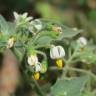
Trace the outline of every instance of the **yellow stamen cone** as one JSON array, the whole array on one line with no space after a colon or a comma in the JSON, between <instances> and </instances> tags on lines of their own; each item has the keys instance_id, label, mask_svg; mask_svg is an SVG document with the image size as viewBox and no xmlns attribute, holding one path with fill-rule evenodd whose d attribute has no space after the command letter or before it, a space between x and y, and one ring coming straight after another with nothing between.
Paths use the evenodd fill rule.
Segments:
<instances>
[{"instance_id":1,"label":"yellow stamen cone","mask_svg":"<svg viewBox=\"0 0 96 96\"><path fill-rule=\"evenodd\" d=\"M62 68L63 67L63 63L62 59L58 59L57 61L56 59L56 65L59 67L57 68Z\"/></svg>"},{"instance_id":2,"label":"yellow stamen cone","mask_svg":"<svg viewBox=\"0 0 96 96\"><path fill-rule=\"evenodd\" d=\"M39 80L40 76L40 73L39 72L35 72L33 75L35 80Z\"/></svg>"}]
</instances>

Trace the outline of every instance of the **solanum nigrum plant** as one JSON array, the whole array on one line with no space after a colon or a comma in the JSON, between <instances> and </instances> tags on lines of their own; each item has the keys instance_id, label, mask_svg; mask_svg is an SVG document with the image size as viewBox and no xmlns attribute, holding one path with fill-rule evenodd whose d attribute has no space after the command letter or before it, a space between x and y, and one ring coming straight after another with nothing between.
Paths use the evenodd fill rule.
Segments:
<instances>
[{"instance_id":1,"label":"solanum nigrum plant","mask_svg":"<svg viewBox=\"0 0 96 96\"><path fill-rule=\"evenodd\" d=\"M19 69L20 69L25 81L27 83L31 86L32 90L33 88L39 96L81 96L87 91L91 92L91 90L95 90L95 88L92 89L92 78L95 83L96 79L96 76L92 71L90 67L89 70L82 68L74 66L80 64L88 66L96 63L96 47L91 39L87 39L86 37L82 36L80 36L81 30L76 29L67 27L57 22L52 20L40 19L34 19L31 17L26 16L28 15L27 13L21 14L14 12L14 17L15 17L13 22L7 22L1 15L0 18L0 51L2 54L6 51L4 50L9 50L16 56L18 63L17 65ZM53 71L58 73L58 71L62 71L58 77L54 85L47 86L47 83L51 83L47 80L46 84L42 84L42 86L39 86L39 81L45 80L47 78L51 78L50 74L48 77L49 72L51 72L51 75L54 76ZM74 78L70 72L75 72L76 76L75 74ZM14 91L11 91L7 94L11 93L14 95L16 95ZM49 64L48 60L49 61L54 61L54 64ZM45 86L45 90L43 90L44 85ZM4 87L5 89L6 87L6 83ZM2 81L2 77L1 76L1 81ZM79 33L79 37L77 36ZM39 58L42 57L41 59ZM48 90L50 91L45 91ZM2 86L2 82L1 83Z\"/></svg>"}]
</instances>

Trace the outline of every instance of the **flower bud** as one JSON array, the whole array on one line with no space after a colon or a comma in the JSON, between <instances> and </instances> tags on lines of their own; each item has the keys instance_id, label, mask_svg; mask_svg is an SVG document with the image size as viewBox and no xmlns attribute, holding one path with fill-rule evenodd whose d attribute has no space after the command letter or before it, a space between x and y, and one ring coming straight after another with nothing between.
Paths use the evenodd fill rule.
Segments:
<instances>
[{"instance_id":1,"label":"flower bud","mask_svg":"<svg viewBox=\"0 0 96 96\"><path fill-rule=\"evenodd\" d=\"M44 61L41 65L41 71L39 72L44 73L48 70L47 69L48 66L46 61Z\"/></svg>"},{"instance_id":2,"label":"flower bud","mask_svg":"<svg viewBox=\"0 0 96 96\"><path fill-rule=\"evenodd\" d=\"M62 32L62 28L58 26L55 26L51 29L55 32Z\"/></svg>"},{"instance_id":3,"label":"flower bud","mask_svg":"<svg viewBox=\"0 0 96 96\"><path fill-rule=\"evenodd\" d=\"M65 51L62 46L53 46L50 50L50 57L53 59L57 59L61 58L65 56Z\"/></svg>"},{"instance_id":4,"label":"flower bud","mask_svg":"<svg viewBox=\"0 0 96 96\"><path fill-rule=\"evenodd\" d=\"M30 22L30 24L34 26L38 32L39 31L42 29L42 23L39 19L35 19L35 20Z\"/></svg>"},{"instance_id":5,"label":"flower bud","mask_svg":"<svg viewBox=\"0 0 96 96\"><path fill-rule=\"evenodd\" d=\"M77 40L77 44L78 43L80 47L83 47L87 45L87 39L85 37L81 37Z\"/></svg>"},{"instance_id":6,"label":"flower bud","mask_svg":"<svg viewBox=\"0 0 96 96\"><path fill-rule=\"evenodd\" d=\"M36 64L35 66L35 70L36 72L40 72L41 70L41 65L40 64Z\"/></svg>"},{"instance_id":7,"label":"flower bud","mask_svg":"<svg viewBox=\"0 0 96 96\"><path fill-rule=\"evenodd\" d=\"M36 55L32 55L28 57L28 64L31 66L39 64L38 63L38 59Z\"/></svg>"},{"instance_id":8,"label":"flower bud","mask_svg":"<svg viewBox=\"0 0 96 96\"><path fill-rule=\"evenodd\" d=\"M13 47L14 43L14 38L12 37L8 40L7 44L7 48L9 48Z\"/></svg>"}]
</instances>

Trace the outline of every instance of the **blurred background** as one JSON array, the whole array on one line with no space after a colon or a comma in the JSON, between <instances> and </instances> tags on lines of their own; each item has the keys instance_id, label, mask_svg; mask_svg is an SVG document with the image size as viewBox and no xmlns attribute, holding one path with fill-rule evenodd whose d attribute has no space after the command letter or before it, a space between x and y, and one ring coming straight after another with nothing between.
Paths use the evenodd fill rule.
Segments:
<instances>
[{"instance_id":1,"label":"blurred background","mask_svg":"<svg viewBox=\"0 0 96 96\"><path fill-rule=\"evenodd\" d=\"M27 13L30 13L28 14L34 17L35 18L43 18L52 19L60 22L64 24L69 26L70 27L76 27L80 29L82 29L86 32L82 33L88 37L92 37L96 43L95 37L96 39L96 0L0 0L0 14L2 14L6 19L7 20L12 21L14 19L13 16L13 11L15 11L19 13L29 12Z\"/></svg>"}]
</instances>

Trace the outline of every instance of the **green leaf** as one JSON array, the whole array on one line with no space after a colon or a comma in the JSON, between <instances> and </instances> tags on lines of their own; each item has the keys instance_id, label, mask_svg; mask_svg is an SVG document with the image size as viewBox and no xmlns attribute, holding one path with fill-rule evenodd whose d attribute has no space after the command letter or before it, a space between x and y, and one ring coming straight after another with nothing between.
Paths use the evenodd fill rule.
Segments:
<instances>
[{"instance_id":1,"label":"green leaf","mask_svg":"<svg viewBox=\"0 0 96 96\"><path fill-rule=\"evenodd\" d=\"M12 34L15 30L15 24L10 22L7 22L0 14L0 32L4 33L2 34L7 34L7 36L10 32Z\"/></svg>"},{"instance_id":2,"label":"green leaf","mask_svg":"<svg viewBox=\"0 0 96 96\"><path fill-rule=\"evenodd\" d=\"M48 31L44 30L46 31L41 31L40 34L39 32L35 38L35 43L39 45L46 45L50 44L52 40L54 40L58 37L58 33L52 31Z\"/></svg>"},{"instance_id":3,"label":"green leaf","mask_svg":"<svg viewBox=\"0 0 96 96\"><path fill-rule=\"evenodd\" d=\"M95 49L91 46L92 47L87 46L84 50L84 51L80 53L79 58L81 60L84 62L88 63L89 64L94 63L95 65L96 59L96 53L92 51Z\"/></svg>"},{"instance_id":4,"label":"green leaf","mask_svg":"<svg viewBox=\"0 0 96 96\"><path fill-rule=\"evenodd\" d=\"M0 31L3 32L8 33L8 24L4 18L0 15Z\"/></svg>"},{"instance_id":5,"label":"green leaf","mask_svg":"<svg viewBox=\"0 0 96 96\"><path fill-rule=\"evenodd\" d=\"M53 39L52 38L48 36L46 36L42 37L44 36L40 37L37 41L37 44L42 45L46 45L50 44Z\"/></svg>"},{"instance_id":6,"label":"green leaf","mask_svg":"<svg viewBox=\"0 0 96 96\"><path fill-rule=\"evenodd\" d=\"M11 34L15 32L15 24L11 22L8 22L8 32Z\"/></svg>"},{"instance_id":7,"label":"green leaf","mask_svg":"<svg viewBox=\"0 0 96 96\"><path fill-rule=\"evenodd\" d=\"M19 62L21 62L23 58L24 54L24 50L19 48L14 47L13 50L13 51L17 58Z\"/></svg>"},{"instance_id":8,"label":"green leaf","mask_svg":"<svg viewBox=\"0 0 96 96\"><path fill-rule=\"evenodd\" d=\"M0 42L7 42L8 38L8 35L2 35L1 33L0 38Z\"/></svg>"},{"instance_id":9,"label":"green leaf","mask_svg":"<svg viewBox=\"0 0 96 96\"><path fill-rule=\"evenodd\" d=\"M96 96L96 94L93 94L95 93L88 91L84 91L86 92L83 92L81 96Z\"/></svg>"},{"instance_id":10,"label":"green leaf","mask_svg":"<svg viewBox=\"0 0 96 96\"><path fill-rule=\"evenodd\" d=\"M71 38L77 35L82 32L84 31L80 30L73 30L73 29L66 26L60 23L53 20L49 20L41 19L41 21L45 24L42 24L46 26L45 27L49 24L47 23L52 24L53 24L54 27L54 24L62 28L63 31L58 38L59 39L67 38Z\"/></svg>"},{"instance_id":11,"label":"green leaf","mask_svg":"<svg viewBox=\"0 0 96 96\"><path fill-rule=\"evenodd\" d=\"M54 86L52 88L51 92L53 96L80 96L81 94L82 89L84 86L88 78L85 78L88 76L81 76L83 77L78 77L67 80L58 80Z\"/></svg>"},{"instance_id":12,"label":"green leaf","mask_svg":"<svg viewBox=\"0 0 96 96\"><path fill-rule=\"evenodd\" d=\"M59 38L62 38L60 39L65 38L71 38L77 35L83 31L81 30L76 30L76 31L66 26L62 26L63 30L62 34L60 34Z\"/></svg>"}]
</instances>

